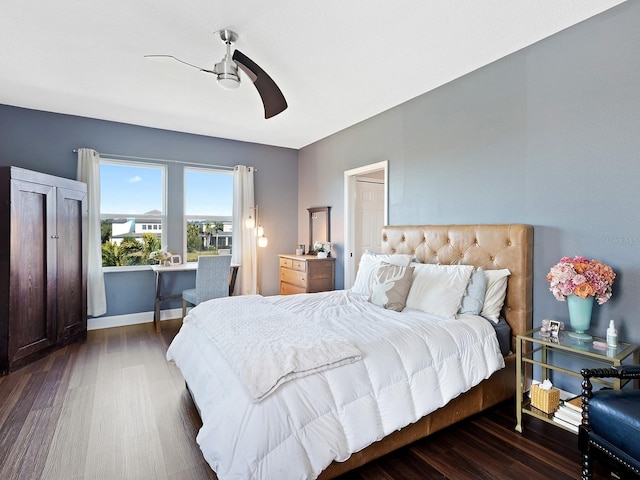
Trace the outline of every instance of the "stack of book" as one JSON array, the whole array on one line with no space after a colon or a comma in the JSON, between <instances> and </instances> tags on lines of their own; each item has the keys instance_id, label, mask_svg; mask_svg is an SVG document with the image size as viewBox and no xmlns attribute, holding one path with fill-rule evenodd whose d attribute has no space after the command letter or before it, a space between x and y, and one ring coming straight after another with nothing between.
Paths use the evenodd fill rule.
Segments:
<instances>
[{"instance_id":1,"label":"stack of book","mask_svg":"<svg viewBox=\"0 0 640 480\"><path fill-rule=\"evenodd\" d=\"M581 397L577 396L572 398L561 401L558 410L554 413L553 418L554 421L577 433L579 425L582 423L582 416Z\"/></svg>"}]
</instances>

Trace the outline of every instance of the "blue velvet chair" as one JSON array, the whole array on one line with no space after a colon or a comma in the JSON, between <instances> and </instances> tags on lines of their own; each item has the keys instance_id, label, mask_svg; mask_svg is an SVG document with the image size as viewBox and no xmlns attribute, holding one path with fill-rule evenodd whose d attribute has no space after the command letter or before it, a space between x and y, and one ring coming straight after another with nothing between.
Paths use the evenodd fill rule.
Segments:
<instances>
[{"instance_id":1,"label":"blue velvet chair","mask_svg":"<svg viewBox=\"0 0 640 480\"><path fill-rule=\"evenodd\" d=\"M198 257L198 267L196 273L196 288L184 290L182 294L182 317L184 318L188 304L197 305L202 302L211 299L229 296L229 279L231 260L231 255L204 255Z\"/></svg>"},{"instance_id":2,"label":"blue velvet chair","mask_svg":"<svg viewBox=\"0 0 640 480\"><path fill-rule=\"evenodd\" d=\"M596 459L610 465L619 478L640 479L640 389L624 389L620 390L604 389L593 392L591 378L617 378L625 380L640 379L640 365L630 365L613 368L595 369L583 369L581 373L583 377L582 388L582 424L579 428L579 448L583 457L582 480L592 479L592 461Z\"/></svg>"}]
</instances>

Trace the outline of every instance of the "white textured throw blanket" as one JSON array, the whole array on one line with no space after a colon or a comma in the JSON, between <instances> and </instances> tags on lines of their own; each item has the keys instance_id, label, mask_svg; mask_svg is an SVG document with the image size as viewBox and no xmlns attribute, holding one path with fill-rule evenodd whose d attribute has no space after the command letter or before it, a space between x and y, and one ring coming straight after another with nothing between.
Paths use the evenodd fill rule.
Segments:
<instances>
[{"instance_id":1,"label":"white textured throw blanket","mask_svg":"<svg viewBox=\"0 0 640 480\"><path fill-rule=\"evenodd\" d=\"M248 391L254 402L258 402L272 393L282 384L290 380L359 360L362 354L356 345L314 322L292 313L267 301L261 295L230 297L204 302L192 309L183 322L197 324L214 343Z\"/></svg>"}]
</instances>

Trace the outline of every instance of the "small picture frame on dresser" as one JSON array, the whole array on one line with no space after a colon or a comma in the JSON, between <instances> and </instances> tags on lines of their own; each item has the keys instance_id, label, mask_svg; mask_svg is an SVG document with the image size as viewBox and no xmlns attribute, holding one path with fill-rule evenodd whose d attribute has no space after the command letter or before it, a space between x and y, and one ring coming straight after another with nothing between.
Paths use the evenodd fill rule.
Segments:
<instances>
[{"instance_id":1,"label":"small picture frame on dresser","mask_svg":"<svg viewBox=\"0 0 640 480\"><path fill-rule=\"evenodd\" d=\"M170 263L173 267L173 265L178 265L182 264L181 256L179 255L171 255L170 259Z\"/></svg>"}]
</instances>

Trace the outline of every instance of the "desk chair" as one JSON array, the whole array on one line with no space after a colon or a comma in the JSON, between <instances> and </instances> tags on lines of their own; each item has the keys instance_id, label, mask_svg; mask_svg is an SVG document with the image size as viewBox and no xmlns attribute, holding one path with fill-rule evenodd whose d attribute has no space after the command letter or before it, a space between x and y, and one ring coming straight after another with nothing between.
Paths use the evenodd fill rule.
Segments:
<instances>
[{"instance_id":1,"label":"desk chair","mask_svg":"<svg viewBox=\"0 0 640 480\"><path fill-rule=\"evenodd\" d=\"M186 314L187 304L197 305L201 302L215 298L225 297L229 296L229 279L231 259L231 255L206 255L198 257L198 267L196 273L196 288L184 290L182 294L182 319Z\"/></svg>"},{"instance_id":2,"label":"desk chair","mask_svg":"<svg viewBox=\"0 0 640 480\"><path fill-rule=\"evenodd\" d=\"M583 377L582 388L582 424L579 428L578 444L583 457L582 480L592 479L592 460L596 458L610 464L616 471L618 479L640 479L640 389L625 389L619 390L605 389L592 392L591 378L616 378L625 380L640 379L640 365L625 365L613 368L584 369L580 372Z\"/></svg>"}]
</instances>

